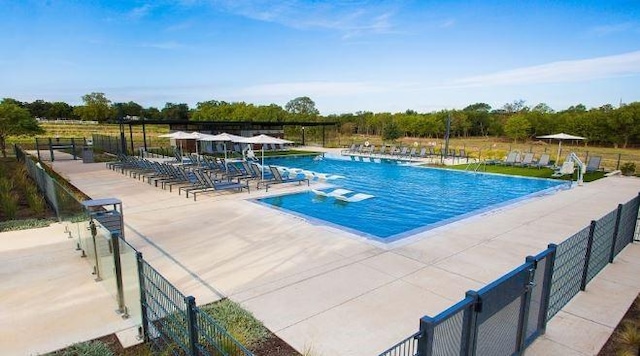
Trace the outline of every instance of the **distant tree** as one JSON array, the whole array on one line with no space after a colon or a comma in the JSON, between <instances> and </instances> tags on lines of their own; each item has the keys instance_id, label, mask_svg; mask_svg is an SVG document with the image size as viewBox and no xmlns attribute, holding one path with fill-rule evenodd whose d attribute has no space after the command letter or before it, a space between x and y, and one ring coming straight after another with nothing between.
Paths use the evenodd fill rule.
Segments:
<instances>
[{"instance_id":1,"label":"distant tree","mask_svg":"<svg viewBox=\"0 0 640 356\"><path fill-rule=\"evenodd\" d=\"M33 135L45 132L39 125L36 119L30 115L28 110L19 106L12 101L4 99L0 104L0 147L3 157L6 157L6 138L11 135Z\"/></svg>"},{"instance_id":2,"label":"distant tree","mask_svg":"<svg viewBox=\"0 0 640 356\"><path fill-rule=\"evenodd\" d=\"M528 108L524 105L525 101L521 99L517 100L513 101L515 102L505 104L502 109L508 114L514 114L520 112L524 110L528 110Z\"/></svg>"},{"instance_id":3,"label":"distant tree","mask_svg":"<svg viewBox=\"0 0 640 356\"><path fill-rule=\"evenodd\" d=\"M623 148L627 148L631 138L640 132L640 102L636 102L622 106L610 115L609 114L607 122L610 132L611 138L616 148L621 144Z\"/></svg>"},{"instance_id":4,"label":"distant tree","mask_svg":"<svg viewBox=\"0 0 640 356\"><path fill-rule=\"evenodd\" d=\"M25 108L28 109L32 117L39 118L46 118L49 110L52 106L52 103L41 100L36 100L32 102L25 104Z\"/></svg>"},{"instance_id":5,"label":"distant tree","mask_svg":"<svg viewBox=\"0 0 640 356\"><path fill-rule=\"evenodd\" d=\"M554 113L554 110L545 103L539 103L531 109L531 111L545 114L549 114Z\"/></svg>"},{"instance_id":6,"label":"distant tree","mask_svg":"<svg viewBox=\"0 0 640 356\"><path fill-rule=\"evenodd\" d=\"M188 121L190 117L190 113L188 105L186 103L176 104L167 102L164 107L161 111L163 119L167 120Z\"/></svg>"},{"instance_id":7,"label":"distant tree","mask_svg":"<svg viewBox=\"0 0 640 356\"><path fill-rule=\"evenodd\" d=\"M116 112L118 117L141 117L143 113L143 107L140 105L132 101L125 103L114 103L113 108Z\"/></svg>"},{"instance_id":8,"label":"distant tree","mask_svg":"<svg viewBox=\"0 0 640 356\"><path fill-rule=\"evenodd\" d=\"M382 136L383 140L388 141L392 141L397 139L401 136L401 132L398 126L395 122L390 120L384 125L383 130Z\"/></svg>"},{"instance_id":9,"label":"distant tree","mask_svg":"<svg viewBox=\"0 0 640 356\"><path fill-rule=\"evenodd\" d=\"M159 109L158 109L154 107L150 107L142 110L142 115L145 119L152 120L160 120L162 119L162 115Z\"/></svg>"},{"instance_id":10,"label":"distant tree","mask_svg":"<svg viewBox=\"0 0 640 356\"><path fill-rule=\"evenodd\" d=\"M84 105L80 106L74 108L74 114L80 117L81 120L94 120L100 122L104 122L116 116L116 114L111 106L111 101L107 99L104 93L94 92L84 95L82 98Z\"/></svg>"},{"instance_id":11,"label":"distant tree","mask_svg":"<svg viewBox=\"0 0 640 356\"><path fill-rule=\"evenodd\" d=\"M483 103L475 103L464 108L463 111L468 112L480 111L488 113L491 111L491 107L489 104Z\"/></svg>"},{"instance_id":12,"label":"distant tree","mask_svg":"<svg viewBox=\"0 0 640 356\"><path fill-rule=\"evenodd\" d=\"M504 126L504 131L507 137L514 139L515 143L519 139L524 139L528 137L531 125L524 114L517 114L508 118Z\"/></svg>"},{"instance_id":13,"label":"distant tree","mask_svg":"<svg viewBox=\"0 0 640 356\"><path fill-rule=\"evenodd\" d=\"M73 107L65 102L55 102L51 104L51 105L46 114L47 119L69 119L73 117Z\"/></svg>"},{"instance_id":14,"label":"distant tree","mask_svg":"<svg viewBox=\"0 0 640 356\"><path fill-rule=\"evenodd\" d=\"M312 119L318 116L319 112L315 105L314 101L308 97L304 96L293 99L285 105L285 110L297 118L305 120Z\"/></svg>"}]
</instances>

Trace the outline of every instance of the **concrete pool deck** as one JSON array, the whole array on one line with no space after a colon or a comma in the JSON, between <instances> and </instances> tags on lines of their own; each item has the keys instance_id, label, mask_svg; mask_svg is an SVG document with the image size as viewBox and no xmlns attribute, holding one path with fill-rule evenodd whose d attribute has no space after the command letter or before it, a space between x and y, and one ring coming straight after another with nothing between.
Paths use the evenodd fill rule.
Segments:
<instances>
[{"instance_id":1,"label":"concrete pool deck","mask_svg":"<svg viewBox=\"0 0 640 356\"><path fill-rule=\"evenodd\" d=\"M542 251L551 242L558 243L640 192L640 178L612 177L551 195L536 198L448 225L384 246L331 227L311 224L305 220L247 201L265 195L264 190L245 193L212 193L194 201L109 170L102 163L84 164L79 161L55 161L54 168L92 198L116 197L123 201L127 241L144 254L146 260L186 294L195 296L198 305L214 301L223 295L239 302L279 336L300 351L311 348L320 355L374 355L415 332L421 315L433 316L460 300L468 289L478 289L524 262L525 257ZM633 244L626 248L618 259L593 280L585 292L576 297L550 322L547 334L537 340L527 353L540 355L555 354L591 355L597 352L640 290L640 283L635 276L640 265L640 246ZM309 189L305 186L285 185L270 188L272 194ZM112 311L113 305L105 304L105 308Z\"/></svg>"}]
</instances>

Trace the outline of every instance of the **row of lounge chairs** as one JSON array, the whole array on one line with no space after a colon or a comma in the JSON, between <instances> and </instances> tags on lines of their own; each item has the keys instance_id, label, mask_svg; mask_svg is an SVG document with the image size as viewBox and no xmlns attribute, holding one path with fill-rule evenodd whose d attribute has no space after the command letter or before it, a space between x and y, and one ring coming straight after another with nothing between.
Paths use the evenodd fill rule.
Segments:
<instances>
[{"instance_id":1,"label":"row of lounge chairs","mask_svg":"<svg viewBox=\"0 0 640 356\"><path fill-rule=\"evenodd\" d=\"M308 178L296 176L292 177L287 174L282 174L277 167L270 166L266 170L257 164L244 161L229 163L217 158L202 156L198 164L181 164L156 162L131 156L122 155L117 162L107 162L107 167L151 184L164 190L168 187L170 192L177 187L180 196L184 191L187 198L191 195L195 201L199 194L216 191L236 190L240 192L245 189L250 192L249 181L258 180L257 188L265 187L267 192L271 185L295 182L311 184Z\"/></svg>"},{"instance_id":2,"label":"row of lounge chairs","mask_svg":"<svg viewBox=\"0 0 640 356\"><path fill-rule=\"evenodd\" d=\"M342 155L372 155L385 156L393 158L419 158L438 157L443 155L444 152L436 153L433 146L419 148L404 146L398 147L395 145L390 146L382 145L378 150L375 145L368 146L361 144L359 145L353 144L350 148L342 151ZM469 158L464 148L457 151L454 149L450 149L449 152L444 156L456 158Z\"/></svg>"},{"instance_id":3,"label":"row of lounge chairs","mask_svg":"<svg viewBox=\"0 0 640 356\"><path fill-rule=\"evenodd\" d=\"M548 168L552 168L553 166L550 162L550 155L546 153L542 154L539 159L535 160L535 154L531 152L524 153L523 157L518 151L510 151L505 160L499 161L487 161L486 164L496 164L525 167ZM601 156L590 156L587 163L586 172L594 172L600 170L601 160ZM569 171L566 167L564 171ZM562 170L561 166L558 172Z\"/></svg>"}]
</instances>

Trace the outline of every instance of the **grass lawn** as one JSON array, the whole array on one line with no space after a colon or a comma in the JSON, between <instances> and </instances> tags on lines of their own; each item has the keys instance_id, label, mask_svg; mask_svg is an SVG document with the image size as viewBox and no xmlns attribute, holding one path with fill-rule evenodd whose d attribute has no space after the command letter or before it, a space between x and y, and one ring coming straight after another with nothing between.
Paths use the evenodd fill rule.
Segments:
<instances>
[{"instance_id":1,"label":"grass lawn","mask_svg":"<svg viewBox=\"0 0 640 356\"><path fill-rule=\"evenodd\" d=\"M498 165L484 165L480 167L479 172L496 173L500 174L521 176L543 178L552 178L553 170L549 168L535 168ZM585 182L590 182L604 177L605 172L601 171L586 173L583 178ZM446 168L461 170L467 169L468 164L463 164L459 165L449 166ZM554 179L569 180L569 175ZM577 173L574 173L572 179L577 180Z\"/></svg>"}]
</instances>

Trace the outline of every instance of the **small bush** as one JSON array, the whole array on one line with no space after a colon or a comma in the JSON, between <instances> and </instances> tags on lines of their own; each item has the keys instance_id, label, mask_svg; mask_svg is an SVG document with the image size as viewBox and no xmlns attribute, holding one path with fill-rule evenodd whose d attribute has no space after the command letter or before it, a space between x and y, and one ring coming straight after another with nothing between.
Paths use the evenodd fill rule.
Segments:
<instances>
[{"instance_id":1,"label":"small bush","mask_svg":"<svg viewBox=\"0 0 640 356\"><path fill-rule=\"evenodd\" d=\"M61 356L113 356L114 352L110 349L108 345L103 342L99 341L89 341L72 345L60 353Z\"/></svg>"},{"instance_id":2,"label":"small bush","mask_svg":"<svg viewBox=\"0 0 640 356\"><path fill-rule=\"evenodd\" d=\"M46 209L46 203L36 187L32 185L26 185L25 187L27 203L30 209L36 214L43 214Z\"/></svg>"},{"instance_id":3,"label":"small bush","mask_svg":"<svg viewBox=\"0 0 640 356\"><path fill-rule=\"evenodd\" d=\"M43 219L28 219L24 220L12 220L0 222L0 232L21 230L45 227L49 226L52 222L51 220Z\"/></svg>"},{"instance_id":4,"label":"small bush","mask_svg":"<svg viewBox=\"0 0 640 356\"><path fill-rule=\"evenodd\" d=\"M269 336L268 331L261 322L254 317L250 312L242 308L239 304L227 299L211 304L200 308L217 321L239 342L247 347L251 348L257 346Z\"/></svg>"},{"instance_id":5,"label":"small bush","mask_svg":"<svg viewBox=\"0 0 640 356\"><path fill-rule=\"evenodd\" d=\"M18 209L19 198L17 194L13 192L2 192L0 195L0 210L5 216L6 220L11 220L15 219Z\"/></svg>"},{"instance_id":6,"label":"small bush","mask_svg":"<svg viewBox=\"0 0 640 356\"><path fill-rule=\"evenodd\" d=\"M636 172L636 168L635 163L631 162L625 162L620 168L621 171L623 175L629 176L634 174Z\"/></svg>"}]
</instances>

